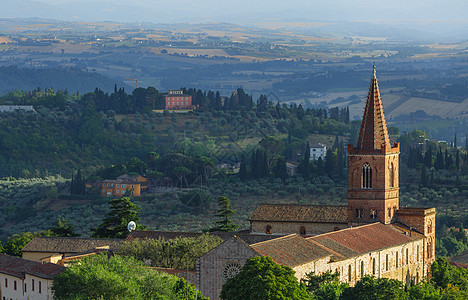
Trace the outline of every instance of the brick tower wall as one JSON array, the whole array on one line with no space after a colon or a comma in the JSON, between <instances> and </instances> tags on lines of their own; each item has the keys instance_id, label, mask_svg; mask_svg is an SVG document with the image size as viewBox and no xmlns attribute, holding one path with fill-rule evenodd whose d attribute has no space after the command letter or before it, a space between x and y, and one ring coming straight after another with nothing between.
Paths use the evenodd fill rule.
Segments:
<instances>
[{"instance_id":1,"label":"brick tower wall","mask_svg":"<svg viewBox=\"0 0 468 300\"><path fill-rule=\"evenodd\" d=\"M371 222L380 221L385 224L395 221L395 213L399 207L399 145L398 143L392 148L372 151L364 150L358 150L349 145L348 150L348 219L351 224L367 223ZM372 188L363 188L363 167L367 162L372 170ZM362 209L362 218L356 218L356 209ZM376 210L377 218L371 218L371 210Z\"/></svg>"}]
</instances>

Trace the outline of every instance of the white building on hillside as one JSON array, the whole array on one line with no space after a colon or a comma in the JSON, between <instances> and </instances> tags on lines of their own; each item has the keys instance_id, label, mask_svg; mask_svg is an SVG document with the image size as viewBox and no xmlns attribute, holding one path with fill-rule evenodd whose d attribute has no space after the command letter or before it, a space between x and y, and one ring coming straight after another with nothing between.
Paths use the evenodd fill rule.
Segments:
<instances>
[{"instance_id":1,"label":"white building on hillside","mask_svg":"<svg viewBox=\"0 0 468 300\"><path fill-rule=\"evenodd\" d=\"M320 158L322 158L322 160L325 160L326 153L327 149L326 150L326 145L319 143L315 145L310 147L310 160L317 160Z\"/></svg>"}]
</instances>

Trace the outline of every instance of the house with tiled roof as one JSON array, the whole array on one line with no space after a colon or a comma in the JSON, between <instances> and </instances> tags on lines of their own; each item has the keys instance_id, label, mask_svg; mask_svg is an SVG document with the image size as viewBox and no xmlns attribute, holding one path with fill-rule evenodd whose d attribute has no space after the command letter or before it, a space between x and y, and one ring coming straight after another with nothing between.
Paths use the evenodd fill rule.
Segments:
<instances>
[{"instance_id":1,"label":"house with tiled roof","mask_svg":"<svg viewBox=\"0 0 468 300\"><path fill-rule=\"evenodd\" d=\"M30 242L23 247L22 252L22 258L33 261L45 263L46 262L57 263L63 259L78 255L85 254L89 252L98 252L103 249L108 250L117 250L124 241L123 239L108 239L90 238L68 237L34 237Z\"/></svg>"},{"instance_id":2,"label":"house with tiled roof","mask_svg":"<svg viewBox=\"0 0 468 300\"><path fill-rule=\"evenodd\" d=\"M103 197L121 197L127 194L134 196L140 196L143 191L147 189L149 185L149 181L146 177L139 175L132 175L124 174L114 179L106 179L100 182L100 192Z\"/></svg>"},{"instance_id":3,"label":"house with tiled roof","mask_svg":"<svg viewBox=\"0 0 468 300\"><path fill-rule=\"evenodd\" d=\"M0 299L36 299L40 300L45 299L53 299L51 288L54 277L64 272L65 271L65 267L50 263L41 263L3 254L0 254Z\"/></svg>"}]
</instances>

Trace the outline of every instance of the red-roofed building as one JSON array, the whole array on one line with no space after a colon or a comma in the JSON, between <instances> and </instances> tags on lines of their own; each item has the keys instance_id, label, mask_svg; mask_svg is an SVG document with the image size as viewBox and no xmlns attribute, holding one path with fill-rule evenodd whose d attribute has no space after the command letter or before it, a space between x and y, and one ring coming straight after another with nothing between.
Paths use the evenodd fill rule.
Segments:
<instances>
[{"instance_id":1,"label":"red-roofed building","mask_svg":"<svg viewBox=\"0 0 468 300\"><path fill-rule=\"evenodd\" d=\"M51 289L52 283L55 276L64 272L65 271L65 267L50 263L46 263L44 264L16 257L3 254L0 254L0 299L53 299L53 295Z\"/></svg>"},{"instance_id":2,"label":"red-roofed building","mask_svg":"<svg viewBox=\"0 0 468 300\"><path fill-rule=\"evenodd\" d=\"M165 109L168 110L183 110L192 109L192 96L184 94L183 95L183 91L179 90L169 90L168 94L164 96L165 98Z\"/></svg>"}]
</instances>

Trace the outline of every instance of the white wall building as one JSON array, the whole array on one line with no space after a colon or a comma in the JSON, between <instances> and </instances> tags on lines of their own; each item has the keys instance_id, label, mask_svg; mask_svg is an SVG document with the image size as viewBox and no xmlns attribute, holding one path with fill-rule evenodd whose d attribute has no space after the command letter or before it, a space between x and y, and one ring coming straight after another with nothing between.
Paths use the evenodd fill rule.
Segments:
<instances>
[{"instance_id":1,"label":"white wall building","mask_svg":"<svg viewBox=\"0 0 468 300\"><path fill-rule=\"evenodd\" d=\"M50 263L44 264L16 257L3 254L0 254L0 300L20 300L32 299L43 300L53 299L51 288L54 277L59 274L65 271L65 267Z\"/></svg>"},{"instance_id":2,"label":"white wall building","mask_svg":"<svg viewBox=\"0 0 468 300\"><path fill-rule=\"evenodd\" d=\"M322 160L325 160L326 152L327 150L325 145L320 143L310 147L310 160L318 160L321 156Z\"/></svg>"}]
</instances>

